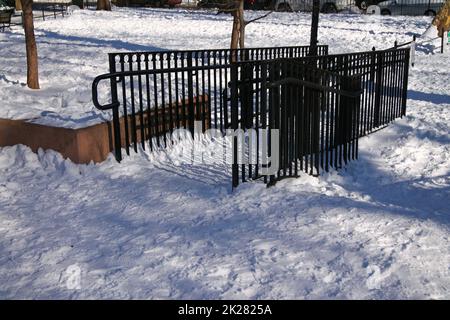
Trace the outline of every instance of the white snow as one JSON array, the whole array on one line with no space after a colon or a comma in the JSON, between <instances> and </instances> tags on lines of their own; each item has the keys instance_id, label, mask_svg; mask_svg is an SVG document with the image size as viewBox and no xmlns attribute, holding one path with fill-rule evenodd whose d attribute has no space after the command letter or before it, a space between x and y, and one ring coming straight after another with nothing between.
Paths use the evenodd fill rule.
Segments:
<instances>
[{"instance_id":1,"label":"white snow","mask_svg":"<svg viewBox=\"0 0 450 320\"><path fill-rule=\"evenodd\" d=\"M33 119L38 123L75 128L88 126L109 119L109 115L94 108L91 101L91 84L95 76L108 72L108 52L176 49L228 48L232 16L223 14L217 15L215 11L196 11L161 9L132 9L117 8L112 12L99 12L87 10L77 10L67 17L34 22L38 48L41 91L30 90L26 86L26 70L23 29L18 26L13 27L11 31L0 33L0 118L17 119ZM431 21L429 17L385 17L348 14L322 15L319 36L320 42L329 45L332 53L371 50L374 45L379 49L393 46L395 39L400 43L411 41L413 33L422 34ZM309 43L310 13L273 13L268 17L249 25L246 31L247 47L271 46L304 45ZM248 11L248 18L257 17L263 13Z\"/></svg>"},{"instance_id":2,"label":"white snow","mask_svg":"<svg viewBox=\"0 0 450 320\"><path fill-rule=\"evenodd\" d=\"M0 148L0 298L238 298L242 299L289 298L404 298L449 299L450 294L450 85L449 54L432 54L432 46L428 43L417 47L416 66L411 70L407 116L384 129L360 140L360 158L341 170L316 178L303 174L300 178L283 180L269 190L262 183L245 183L231 193L231 180L226 166L192 166L168 161L177 149L133 155L118 165L112 157L98 165L75 165L52 151L33 153L25 146ZM40 53L42 91L36 92L24 88L23 36L18 29L0 35L1 117L40 117L43 112L73 126L98 121L103 115L91 107L89 85L94 75L107 71L106 52L126 49L227 47L230 18L202 11L121 9L109 14L79 10L69 18L36 23ZM367 50L374 46L382 48L410 40L413 33L422 34L428 27L430 18L368 17L353 15L321 15L320 40L330 45L331 52ZM247 34L249 46L306 44L309 36L309 15L280 13L249 26ZM79 270L79 284L72 276Z\"/></svg>"}]
</instances>

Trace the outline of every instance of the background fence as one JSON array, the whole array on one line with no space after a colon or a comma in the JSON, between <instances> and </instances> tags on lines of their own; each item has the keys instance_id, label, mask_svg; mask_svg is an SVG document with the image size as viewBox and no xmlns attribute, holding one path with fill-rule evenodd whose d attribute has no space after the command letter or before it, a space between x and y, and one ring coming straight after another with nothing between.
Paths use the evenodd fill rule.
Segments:
<instances>
[{"instance_id":1,"label":"background fence","mask_svg":"<svg viewBox=\"0 0 450 320\"><path fill-rule=\"evenodd\" d=\"M373 4L379 4L380 8L380 13L383 15L394 15L417 16L423 15L430 16L435 16L438 11L444 4L446 0L395 0L388 3L380 3L377 1L373 2Z\"/></svg>"}]
</instances>

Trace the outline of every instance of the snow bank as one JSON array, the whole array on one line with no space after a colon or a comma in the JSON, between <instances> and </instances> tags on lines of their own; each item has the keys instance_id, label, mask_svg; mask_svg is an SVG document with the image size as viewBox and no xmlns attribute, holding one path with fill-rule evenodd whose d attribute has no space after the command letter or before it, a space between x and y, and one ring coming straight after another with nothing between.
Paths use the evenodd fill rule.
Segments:
<instances>
[{"instance_id":1,"label":"snow bank","mask_svg":"<svg viewBox=\"0 0 450 320\"><path fill-rule=\"evenodd\" d=\"M0 264L1 298L227 298L231 299L302 298L450 298L450 229L449 197L450 193L450 114L448 107L412 100L408 117L360 141L360 159L338 172L334 171L318 179L304 174L300 178L284 180L268 190L262 183L247 183L230 193L230 175L219 167L202 168L169 162L171 150L131 155L118 165L113 158L99 165L75 165L52 151L33 153L23 145L0 149ZM74 268L80 272L80 289L68 287L68 272Z\"/></svg>"}]
</instances>

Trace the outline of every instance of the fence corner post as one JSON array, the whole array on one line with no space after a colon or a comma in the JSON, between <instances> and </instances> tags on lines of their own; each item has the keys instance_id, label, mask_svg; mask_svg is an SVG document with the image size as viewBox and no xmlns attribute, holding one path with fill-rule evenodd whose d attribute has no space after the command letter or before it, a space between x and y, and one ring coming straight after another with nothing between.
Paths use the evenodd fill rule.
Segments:
<instances>
[{"instance_id":1,"label":"fence corner post","mask_svg":"<svg viewBox=\"0 0 450 320\"><path fill-rule=\"evenodd\" d=\"M194 129L195 115L194 104L193 75L193 61L192 63L193 56L191 51L190 50L187 54L187 70L188 80L187 78L188 84L188 118L189 130L191 133L192 139L194 139Z\"/></svg>"},{"instance_id":2,"label":"fence corner post","mask_svg":"<svg viewBox=\"0 0 450 320\"><path fill-rule=\"evenodd\" d=\"M413 35L413 40L411 44L410 55L410 59L411 67L414 67L415 61L415 56L416 40L416 35Z\"/></svg>"},{"instance_id":3,"label":"fence corner post","mask_svg":"<svg viewBox=\"0 0 450 320\"><path fill-rule=\"evenodd\" d=\"M405 59L406 59L404 67L403 83L403 87L402 106L401 115L402 117L406 115L406 110L407 94L408 82L409 70L410 50L407 50Z\"/></svg>"},{"instance_id":4,"label":"fence corner post","mask_svg":"<svg viewBox=\"0 0 450 320\"><path fill-rule=\"evenodd\" d=\"M381 90L383 78L382 76L383 64L383 57L382 52L378 52L378 54L376 54L376 74L375 95L374 116L374 121L373 125L375 128L380 126L380 117L381 95Z\"/></svg>"},{"instance_id":5,"label":"fence corner post","mask_svg":"<svg viewBox=\"0 0 450 320\"><path fill-rule=\"evenodd\" d=\"M238 116L239 108L238 86L237 82L239 77L237 61L231 63L231 89L231 126L232 130L237 130L238 126L239 114ZM237 187L239 183L238 155L238 147L237 143L238 141L237 136L233 134L232 149L232 186L233 189Z\"/></svg>"},{"instance_id":6,"label":"fence corner post","mask_svg":"<svg viewBox=\"0 0 450 320\"><path fill-rule=\"evenodd\" d=\"M113 109L113 119L114 151L116 160L119 162L122 160L121 147L122 149L121 137L120 126L119 109L116 77L111 77L110 80L111 91L111 95L112 103L118 103ZM116 71L115 58L113 54L109 54L109 58L110 72L115 73Z\"/></svg>"}]
</instances>

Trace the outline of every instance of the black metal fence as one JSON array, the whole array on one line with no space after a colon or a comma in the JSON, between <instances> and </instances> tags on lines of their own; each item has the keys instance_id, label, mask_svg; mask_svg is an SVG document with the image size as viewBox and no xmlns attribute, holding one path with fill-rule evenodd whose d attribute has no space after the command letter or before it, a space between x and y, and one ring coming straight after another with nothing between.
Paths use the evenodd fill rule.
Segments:
<instances>
[{"instance_id":1,"label":"black metal fence","mask_svg":"<svg viewBox=\"0 0 450 320\"><path fill-rule=\"evenodd\" d=\"M233 74L237 81L232 81L232 129L242 128L249 132L244 140L241 136L240 141L253 139L247 146L237 148L238 137L234 137L233 186L237 186L240 180L257 179L263 177L266 183L271 184L282 178L297 176L300 169L317 176L321 170L328 171L330 167L338 168L349 161L358 157L358 138L386 125L393 120L405 114L409 58L409 49L392 49L392 50L312 57L263 61L248 61L235 64ZM277 167L276 172L267 173L267 167ZM272 129L278 130L276 137L272 137ZM276 143L276 149L271 148Z\"/></svg>"},{"instance_id":2,"label":"black metal fence","mask_svg":"<svg viewBox=\"0 0 450 320\"><path fill-rule=\"evenodd\" d=\"M224 133L228 129L241 130L244 136L241 141L251 140L251 148L245 150L236 143L239 137L234 137L232 173L233 187L238 186L239 182L263 177L267 184L271 184L284 177L297 176L301 170L315 175L332 167L338 168L349 161L358 157L358 138L386 125L393 120L405 114L409 59L409 49L392 48L388 50L334 55L328 55L328 46L319 46L319 56L309 56L309 47L258 48L235 50L210 50L115 53L109 55L110 73L96 77L93 84L93 100L96 107L102 110L112 110L114 151L118 162L122 159L122 146L128 155L132 149L137 152L139 144L144 149L163 148L173 143L171 134L175 129L186 128L193 134L195 121L201 121L203 130L214 128ZM102 83L110 100L100 104L98 90ZM274 137L271 129L279 130ZM279 147L274 152L273 146Z\"/></svg>"},{"instance_id":3,"label":"black metal fence","mask_svg":"<svg viewBox=\"0 0 450 320\"><path fill-rule=\"evenodd\" d=\"M124 146L128 155L131 147L136 151L139 142L145 150L147 140L152 151L154 147L166 147L169 143L167 135L176 128L188 128L193 133L195 120L201 121L204 129L213 127L223 131L230 126L230 68L233 62L249 60L254 61L281 58L298 58L308 56L309 46L296 46L298 47L254 48L234 50L226 49L185 51L133 52L109 54L110 73L96 78L93 90L94 104L100 109L112 109L113 113L114 132L115 153L118 160L122 159L121 146ZM97 86L101 80L110 80L111 102L102 106L97 100ZM319 54L324 55L328 53L328 46L318 46Z\"/></svg>"},{"instance_id":4,"label":"black metal fence","mask_svg":"<svg viewBox=\"0 0 450 320\"><path fill-rule=\"evenodd\" d=\"M52 18L56 19L58 15L63 17L68 14L68 10L67 9L70 4L68 3L56 3L36 2L38 3L33 3L33 18L36 19L43 19L45 22L46 18Z\"/></svg>"}]
</instances>

